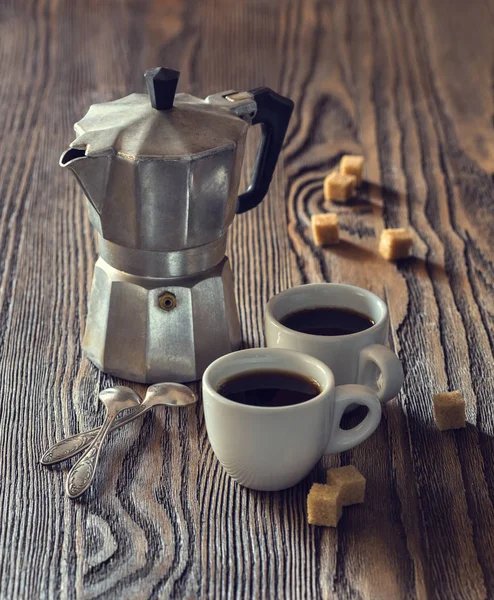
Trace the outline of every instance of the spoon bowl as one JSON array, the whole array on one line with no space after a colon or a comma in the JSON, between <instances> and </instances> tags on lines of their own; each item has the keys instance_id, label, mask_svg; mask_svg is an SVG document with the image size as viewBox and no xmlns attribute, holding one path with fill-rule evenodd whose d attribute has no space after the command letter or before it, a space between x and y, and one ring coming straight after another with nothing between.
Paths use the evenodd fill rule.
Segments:
<instances>
[{"instance_id":1,"label":"spoon bowl","mask_svg":"<svg viewBox=\"0 0 494 600\"><path fill-rule=\"evenodd\" d=\"M172 382L165 382L152 385L148 389L143 404L149 407L158 405L179 406L186 406L197 402L197 396L191 389L184 385Z\"/></svg>"},{"instance_id":2,"label":"spoon bowl","mask_svg":"<svg viewBox=\"0 0 494 600\"><path fill-rule=\"evenodd\" d=\"M107 409L108 414L116 414L128 408L134 408L141 404L141 397L133 390L126 386L114 386L101 391L98 397Z\"/></svg>"}]
</instances>

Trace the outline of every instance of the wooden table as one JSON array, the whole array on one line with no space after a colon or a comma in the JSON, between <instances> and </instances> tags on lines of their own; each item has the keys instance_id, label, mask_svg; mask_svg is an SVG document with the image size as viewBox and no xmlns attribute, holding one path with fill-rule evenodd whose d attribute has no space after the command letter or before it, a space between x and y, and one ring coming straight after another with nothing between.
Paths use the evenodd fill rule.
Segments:
<instances>
[{"instance_id":1,"label":"wooden table","mask_svg":"<svg viewBox=\"0 0 494 600\"><path fill-rule=\"evenodd\" d=\"M494 3L437 0L367 1L117 0L2 0L0 12L0 138L2 142L0 169L0 597L4 599L105 598L295 598L382 599L416 598L472 599L494 597L494 358L494 256L493 195L494 147L492 77ZM161 409L113 436L104 455L102 474L80 502L68 501L62 490L67 467L44 469L37 462L46 444L103 421L97 391L121 381L101 373L82 356L80 345L96 248L79 187L58 165L58 157L73 137L72 126L92 104L144 89L142 71L159 64L181 69L179 89L202 97L231 87L241 90L266 85L294 99L296 107L269 196L259 208L236 219L229 242L245 346L263 345L262 313L272 294L299 283L326 281L356 283L381 295L391 307L392 345L405 366L406 380L400 396L387 405L378 432L352 452L324 458L307 480L284 493L254 493L239 487L220 469L207 440L202 409L181 412ZM310 215L323 210L322 179L346 152L366 156L367 180L357 201L338 210L344 237L339 247L323 250L314 246L309 227ZM322 481L326 467L353 462L368 478L367 503L346 510L337 530L308 527L305 516L305 498L312 481ZM433 426L431 394L450 389L461 389L468 403L467 429L441 433ZM376 249L382 228L404 226L415 233L414 257L395 265L380 258ZM248 143L243 181L245 185L254 161L256 138Z\"/></svg>"}]
</instances>

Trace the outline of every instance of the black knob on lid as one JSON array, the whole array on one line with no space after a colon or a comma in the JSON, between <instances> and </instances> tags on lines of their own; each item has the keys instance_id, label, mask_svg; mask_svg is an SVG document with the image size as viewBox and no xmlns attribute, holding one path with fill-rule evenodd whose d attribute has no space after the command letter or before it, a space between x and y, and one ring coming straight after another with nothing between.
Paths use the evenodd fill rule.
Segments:
<instances>
[{"instance_id":1,"label":"black knob on lid","mask_svg":"<svg viewBox=\"0 0 494 600\"><path fill-rule=\"evenodd\" d=\"M146 70L144 75L148 93L153 108L160 110L167 110L173 107L174 98L180 74L178 71L161 67Z\"/></svg>"}]
</instances>

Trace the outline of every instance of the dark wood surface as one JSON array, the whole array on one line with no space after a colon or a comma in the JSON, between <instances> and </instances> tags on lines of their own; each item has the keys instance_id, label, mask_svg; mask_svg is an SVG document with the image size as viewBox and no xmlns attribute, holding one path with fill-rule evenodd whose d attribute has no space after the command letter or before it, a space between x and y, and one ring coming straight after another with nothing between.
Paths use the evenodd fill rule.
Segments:
<instances>
[{"instance_id":1,"label":"dark wood surface","mask_svg":"<svg viewBox=\"0 0 494 600\"><path fill-rule=\"evenodd\" d=\"M494 4L486 1L260 0L153 0L2 0L0 11L0 593L2 599L103 598L324 598L359 599L437 598L470 600L494 597L494 379L493 336L494 302L493 203L494 141L492 92ZM66 468L43 469L37 462L47 443L102 422L97 391L118 381L97 371L82 355L80 345L96 248L79 188L58 166L58 157L72 138L72 125L92 104L144 89L142 71L159 63L182 70L179 89L200 96L231 88L244 89L265 85L293 98L297 106L269 196L261 207L236 219L228 242L246 346L263 344L262 311L271 294L301 282L342 281L368 287L389 302L393 328L390 342L403 362L406 376L403 392L386 406L378 433L350 453L324 458L307 480L285 493L252 493L231 482L214 458L206 436L202 408L185 412L160 410L113 436L103 457L103 473L79 503L68 500L62 492ZM352 206L338 208L344 238L339 247L325 251L313 246L309 228L310 214L323 210L322 179L343 153L361 153L366 156L367 182ZM322 481L327 466L353 463L368 477L367 503L346 510L337 530L308 527L305 516L305 498L312 481ZM468 403L467 429L440 433L432 424L431 395L449 389L461 389ZM376 251L380 231L388 225L409 227L415 234L414 257L397 265L381 260ZM255 135L248 143L243 182L247 180L255 155Z\"/></svg>"}]
</instances>

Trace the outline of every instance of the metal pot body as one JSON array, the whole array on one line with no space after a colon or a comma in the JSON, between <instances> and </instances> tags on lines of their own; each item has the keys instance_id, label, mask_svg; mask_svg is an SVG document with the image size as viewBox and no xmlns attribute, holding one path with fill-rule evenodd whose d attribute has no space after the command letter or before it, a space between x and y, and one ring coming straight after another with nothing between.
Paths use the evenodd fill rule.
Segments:
<instances>
[{"instance_id":1,"label":"metal pot body","mask_svg":"<svg viewBox=\"0 0 494 600\"><path fill-rule=\"evenodd\" d=\"M74 125L76 138L61 156L60 165L71 170L85 193L90 221L99 234L99 257L95 267L83 345L85 354L102 371L143 383L198 380L209 363L218 357L240 347L241 336L230 265L225 255L226 235L235 215L254 208L266 196L294 104L265 87L246 92L227 91L201 99L187 94L175 94L179 73L173 70L158 68L145 72L148 94L131 94L115 101L92 105L86 115ZM239 198L238 191L247 131L251 124L262 125L262 137L250 187Z\"/></svg>"}]
</instances>

